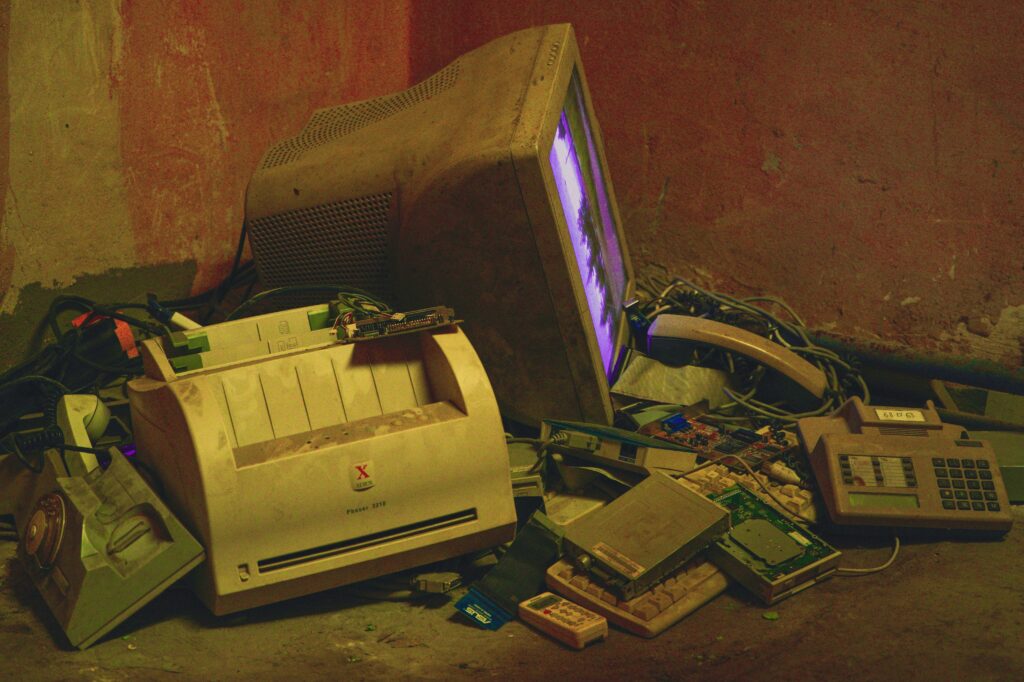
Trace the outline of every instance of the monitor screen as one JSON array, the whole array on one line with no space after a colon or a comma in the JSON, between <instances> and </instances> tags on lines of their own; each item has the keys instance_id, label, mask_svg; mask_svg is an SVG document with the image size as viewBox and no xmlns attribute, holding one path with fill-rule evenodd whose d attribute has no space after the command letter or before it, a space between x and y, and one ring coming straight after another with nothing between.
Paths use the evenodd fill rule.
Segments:
<instances>
[{"instance_id":1,"label":"monitor screen","mask_svg":"<svg viewBox=\"0 0 1024 682\"><path fill-rule=\"evenodd\" d=\"M551 147L549 158L574 253L577 270L585 295L606 376L610 376L614 366L623 299L627 278L614 220L585 106L578 74L574 70Z\"/></svg>"}]
</instances>

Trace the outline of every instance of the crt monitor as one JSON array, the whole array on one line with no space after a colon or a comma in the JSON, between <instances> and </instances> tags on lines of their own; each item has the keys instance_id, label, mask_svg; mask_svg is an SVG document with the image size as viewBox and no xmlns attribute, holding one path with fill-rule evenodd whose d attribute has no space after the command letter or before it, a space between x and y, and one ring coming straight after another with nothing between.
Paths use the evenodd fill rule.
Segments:
<instances>
[{"instance_id":1,"label":"crt monitor","mask_svg":"<svg viewBox=\"0 0 1024 682\"><path fill-rule=\"evenodd\" d=\"M441 304L452 306L482 360L504 414L530 423L550 417L611 423L609 384L627 330L622 304L632 294L633 276L596 117L572 26L561 24L528 29L499 38L461 57L417 85L392 95L317 111L298 134L269 148L251 179L246 196L246 220L257 269L265 286L336 283L360 286L406 309Z\"/></svg>"}]
</instances>

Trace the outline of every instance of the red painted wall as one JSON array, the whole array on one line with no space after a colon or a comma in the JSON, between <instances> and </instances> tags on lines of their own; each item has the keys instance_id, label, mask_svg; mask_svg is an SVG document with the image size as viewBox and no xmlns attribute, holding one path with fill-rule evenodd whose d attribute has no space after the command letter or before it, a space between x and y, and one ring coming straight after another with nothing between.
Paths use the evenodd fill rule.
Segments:
<instances>
[{"instance_id":1,"label":"red painted wall","mask_svg":"<svg viewBox=\"0 0 1024 682\"><path fill-rule=\"evenodd\" d=\"M122 148L138 265L178 261L194 254L199 268L195 288L207 287L222 278L233 254L243 216L244 192L250 175L269 144L296 133L316 108L383 94L404 87L408 82L404 2L324 2L284 0L272 2L178 0L166 3L124 1L121 10L125 36L124 54L111 71L110 85L119 94Z\"/></svg>"},{"instance_id":2,"label":"red painted wall","mask_svg":"<svg viewBox=\"0 0 1024 682\"><path fill-rule=\"evenodd\" d=\"M575 25L632 253L637 265L658 261L677 274L705 279L721 289L740 294L771 292L787 298L814 325L844 333L954 352L994 355L1011 364L1020 362L1024 320L1024 230L1020 205L1024 180L1024 55L1018 46L1024 27L1022 3L922 3L668 2L603 3L566 0L499 2L436 1L412 4L410 63L414 81L427 76L460 54L504 33L536 24L569 21Z\"/></svg>"},{"instance_id":3,"label":"red painted wall","mask_svg":"<svg viewBox=\"0 0 1024 682\"><path fill-rule=\"evenodd\" d=\"M108 121L120 146L120 164L57 171L46 181L76 188L69 201L117 195L108 216L94 210L88 226L72 224L43 204L21 196L31 217L0 228L0 293L9 313L24 286L54 288L109 267L140 265L196 263L195 290L219 281L228 267L243 214L244 189L252 170L268 144L297 132L316 108L397 91L490 39L533 24L567 21L575 23L635 264L655 262L733 293L773 292L787 298L817 327L1021 364L1024 333L1024 234L1019 203L1024 183L1024 54L1017 43L1024 32L1024 3L708 3L659 0L618 4L576 0L467 0L322 2L315 0L124 2L114 11L102 3L60 6L64 33L84 45L53 45L55 64L82 63L77 55L112 55L100 70L100 94L82 90L118 110ZM107 226L127 222L132 243L116 244L108 265L99 248L86 272L72 256L58 267L62 280L33 275L9 242L13 232L27 250L40 239L56 243L90 228L109 241ZM0 93L7 102L8 45L46 41L50 31L28 4L0 3ZM10 73L11 93L53 117L103 109L101 101L63 101L58 91L34 95L32 51L20 50L22 71ZM16 164L10 134L20 110L0 106L0 210ZM92 139L64 126L70 151ZM31 154L32 144L21 137L20 154Z\"/></svg>"}]
</instances>

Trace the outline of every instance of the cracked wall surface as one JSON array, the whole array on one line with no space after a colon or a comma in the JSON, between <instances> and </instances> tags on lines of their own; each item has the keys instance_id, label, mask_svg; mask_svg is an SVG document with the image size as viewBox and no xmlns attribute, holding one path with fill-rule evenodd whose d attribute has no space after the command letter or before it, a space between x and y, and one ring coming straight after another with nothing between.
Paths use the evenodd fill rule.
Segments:
<instances>
[{"instance_id":1,"label":"cracked wall surface","mask_svg":"<svg viewBox=\"0 0 1024 682\"><path fill-rule=\"evenodd\" d=\"M41 313L22 293L32 286L32 302L69 285L120 297L124 269L177 267L177 275L152 282L160 291L201 290L223 278L235 248L247 179L268 144L299 131L313 109L400 90L489 39L532 24L574 22L604 135L626 232L638 271L651 262L734 294L775 293L789 300L814 327L839 334L990 359L1015 368L1023 364L1024 232L1019 204L1024 182L1024 55L1016 45L1024 27L1024 6L1019 3L890 3L856 4L648 2L613 4L560 0L502 3L453 0L368 2L227 2L96 0L71 3L11 0L0 9L0 211L0 332Z\"/></svg>"},{"instance_id":2,"label":"cracked wall surface","mask_svg":"<svg viewBox=\"0 0 1024 682\"><path fill-rule=\"evenodd\" d=\"M414 78L424 77L460 54L504 33L540 23L573 21L603 133L622 217L637 270L651 262L733 294L775 293L787 299L815 327L843 335L898 343L916 349L984 357L1020 368L1023 325L1017 311L1024 302L1024 126L1024 56L1017 44L1024 27L1022 3L720 3L652 1L623 4L528 0L517 3L467 3L451 0L413 5L410 57ZM999 331L984 337L985 319Z\"/></svg>"},{"instance_id":3,"label":"cracked wall surface","mask_svg":"<svg viewBox=\"0 0 1024 682\"><path fill-rule=\"evenodd\" d=\"M207 288L224 278L233 255L242 221L245 185L260 157L271 143L298 131L316 108L384 94L408 85L407 2L314 1L232 2L84 0L80 2L14 0L0 3L0 92L4 95L0 109L0 334L10 338L13 329L36 322L58 290L87 290L104 301L143 299L147 289L173 296ZM25 350L6 344L0 351L0 368ZM131 268L161 276L129 276Z\"/></svg>"}]
</instances>

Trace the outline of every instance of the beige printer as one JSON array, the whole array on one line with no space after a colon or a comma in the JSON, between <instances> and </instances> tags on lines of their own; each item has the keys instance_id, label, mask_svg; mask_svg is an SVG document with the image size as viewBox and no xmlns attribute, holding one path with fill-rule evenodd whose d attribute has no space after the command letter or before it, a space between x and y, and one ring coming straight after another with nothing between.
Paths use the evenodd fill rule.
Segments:
<instances>
[{"instance_id":1,"label":"beige printer","mask_svg":"<svg viewBox=\"0 0 1024 682\"><path fill-rule=\"evenodd\" d=\"M145 376L128 383L138 458L158 474L167 503L206 548L207 561L194 573L198 595L215 614L223 614L385 574L500 544L513 537L515 516L504 433L494 394L475 351L457 325L354 343L338 342L325 304L227 322L143 342Z\"/></svg>"}]
</instances>

